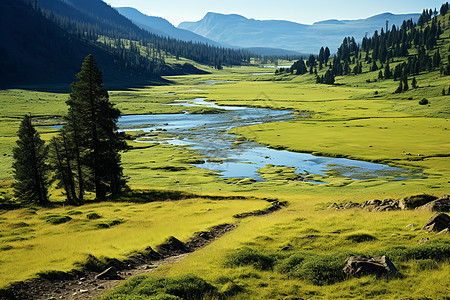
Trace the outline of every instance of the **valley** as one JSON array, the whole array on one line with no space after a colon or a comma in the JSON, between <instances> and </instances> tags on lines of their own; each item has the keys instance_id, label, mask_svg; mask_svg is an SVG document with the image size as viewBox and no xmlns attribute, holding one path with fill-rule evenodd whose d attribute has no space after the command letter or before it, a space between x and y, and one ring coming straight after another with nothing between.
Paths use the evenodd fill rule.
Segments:
<instances>
[{"instance_id":1,"label":"valley","mask_svg":"<svg viewBox=\"0 0 450 300\"><path fill-rule=\"evenodd\" d=\"M294 55L260 56L243 49L228 49L186 40L181 41L146 31L142 23L133 23L101 1L68 0L63 3L42 0L42 9L59 13L49 19L27 3L10 5L37 22L56 22L47 28L62 44L69 35L77 55L94 48L99 57L97 70L92 56L87 56L73 84L66 83L73 68L83 61L69 61L71 54L49 67L39 83L37 69L55 49L23 62L24 68L0 83L8 83L0 91L0 299L321 299L449 299L450 241L448 216L450 187L450 26L448 4L439 13L427 12L416 16L420 25L411 21L389 31L366 36L360 45L347 37L336 52L325 58L323 52L303 58ZM95 144L76 131L77 121L92 125L99 120L83 119L91 113L88 109L76 111L76 100L85 98L86 72L100 78L91 93L101 93L99 115L110 108L111 133L98 125L105 134L95 143L109 143L101 155L111 155L119 162L117 176L124 184L117 193L112 189L113 179L103 186L110 189L102 196L94 178L103 157L91 159L98 149L88 148ZM48 199L44 204L23 199L18 191L17 160L25 116L29 117L40 138L49 148ZM174 27L160 19L149 19L132 10L146 21L173 33ZM383 262L352 269L351 260L363 261L373 259ZM64 61L68 68L62 73L55 72ZM32 53L17 37L14 43ZM27 70L33 74L26 79L19 75ZM428 224L430 218L439 216L441 221ZM113 144L114 137L124 143L120 147Z\"/></svg>"}]
</instances>

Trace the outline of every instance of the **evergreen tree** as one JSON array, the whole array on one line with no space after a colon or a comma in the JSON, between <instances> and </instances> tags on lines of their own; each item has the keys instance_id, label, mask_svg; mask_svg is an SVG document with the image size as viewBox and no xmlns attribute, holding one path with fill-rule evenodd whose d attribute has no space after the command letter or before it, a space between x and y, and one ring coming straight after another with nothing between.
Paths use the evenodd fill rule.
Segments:
<instances>
[{"instance_id":1,"label":"evergreen tree","mask_svg":"<svg viewBox=\"0 0 450 300\"><path fill-rule=\"evenodd\" d=\"M396 89L395 93L402 93L403 91L403 82L401 81L400 80L398 88Z\"/></svg>"},{"instance_id":2,"label":"evergreen tree","mask_svg":"<svg viewBox=\"0 0 450 300\"><path fill-rule=\"evenodd\" d=\"M393 76L392 75L390 68L389 63L388 61L385 67L384 76L385 79L389 79Z\"/></svg>"},{"instance_id":3,"label":"evergreen tree","mask_svg":"<svg viewBox=\"0 0 450 300\"><path fill-rule=\"evenodd\" d=\"M402 76L401 80L403 83L403 91L408 91L409 89L408 81L407 72L408 71L404 70Z\"/></svg>"},{"instance_id":4,"label":"evergreen tree","mask_svg":"<svg viewBox=\"0 0 450 300\"><path fill-rule=\"evenodd\" d=\"M45 159L49 150L32 124L30 115L25 115L19 127L17 145L13 150L13 156L14 160L13 165L15 182L13 184L15 196L22 201L31 203L44 204L48 202L48 171L49 169Z\"/></svg>"},{"instance_id":5,"label":"evergreen tree","mask_svg":"<svg viewBox=\"0 0 450 300\"><path fill-rule=\"evenodd\" d=\"M324 55L325 63L328 63L328 61L330 57L331 53L330 54L330 50L327 46L324 51Z\"/></svg>"},{"instance_id":6,"label":"evergreen tree","mask_svg":"<svg viewBox=\"0 0 450 300\"><path fill-rule=\"evenodd\" d=\"M415 76L412 81L412 86L414 89L417 88L417 81Z\"/></svg>"},{"instance_id":7,"label":"evergreen tree","mask_svg":"<svg viewBox=\"0 0 450 300\"><path fill-rule=\"evenodd\" d=\"M92 55L88 55L83 62L81 70L76 76L79 80L71 85L71 93L67 103L69 107L67 119L67 124L64 128L69 134L73 144L74 157L79 157L78 167L80 171L79 178L84 180L83 189L94 189L97 199L104 199L107 193L118 194L125 185L122 172L120 150L125 149L125 142L123 136L117 132L117 122L121 112L109 102L109 96L107 90L103 87L102 76Z\"/></svg>"},{"instance_id":8,"label":"evergreen tree","mask_svg":"<svg viewBox=\"0 0 450 300\"><path fill-rule=\"evenodd\" d=\"M378 69L378 67L375 60L374 59L373 64L371 68L371 71L377 71Z\"/></svg>"}]
</instances>

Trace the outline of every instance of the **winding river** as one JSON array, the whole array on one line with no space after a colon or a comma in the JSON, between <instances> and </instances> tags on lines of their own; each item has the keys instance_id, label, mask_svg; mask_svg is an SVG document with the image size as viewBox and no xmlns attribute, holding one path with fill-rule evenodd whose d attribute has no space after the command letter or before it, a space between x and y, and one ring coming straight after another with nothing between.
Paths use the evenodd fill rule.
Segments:
<instances>
[{"instance_id":1,"label":"winding river","mask_svg":"<svg viewBox=\"0 0 450 300\"><path fill-rule=\"evenodd\" d=\"M334 171L344 176L358 180L385 177L389 180L401 180L406 178L406 170L386 165L341 158L320 157L309 154L271 149L252 142L242 141L237 142L237 137L227 133L230 128L272 122L293 120L294 116L292 111L230 106L219 106L213 103L205 101L201 98L191 100L179 100L175 103L168 105L198 106L222 109L224 113L214 114L187 114L130 115L121 117L119 121L119 127L123 130L142 130L146 132L157 131L165 131L176 137L164 141L174 145L185 145L198 151L203 157L207 158L203 164L196 164L195 166L221 172L221 177L230 178L253 178L259 181L263 180L256 171L268 164L279 166L295 167L297 173L306 173L324 175L330 171Z\"/></svg>"}]
</instances>

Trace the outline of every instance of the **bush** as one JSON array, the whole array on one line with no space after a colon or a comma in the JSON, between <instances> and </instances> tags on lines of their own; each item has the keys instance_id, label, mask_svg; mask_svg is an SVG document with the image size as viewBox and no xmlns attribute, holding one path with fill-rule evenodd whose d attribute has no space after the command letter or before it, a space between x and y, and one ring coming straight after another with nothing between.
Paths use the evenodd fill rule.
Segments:
<instances>
[{"instance_id":1,"label":"bush","mask_svg":"<svg viewBox=\"0 0 450 300\"><path fill-rule=\"evenodd\" d=\"M251 249L246 247L238 250L234 252L227 255L225 265L229 267L246 266L250 265L257 269L262 270L270 270L273 268L275 261L274 257L268 255L259 251Z\"/></svg>"},{"instance_id":2,"label":"bush","mask_svg":"<svg viewBox=\"0 0 450 300\"><path fill-rule=\"evenodd\" d=\"M292 275L298 271L297 267L302 265L306 257L306 255L302 253L296 253L285 259L280 262L277 266L277 270L281 273L290 274Z\"/></svg>"},{"instance_id":3,"label":"bush","mask_svg":"<svg viewBox=\"0 0 450 300\"><path fill-rule=\"evenodd\" d=\"M417 260L416 263L418 272L419 271L435 270L439 269L439 266L436 261L429 259L426 259L422 260Z\"/></svg>"},{"instance_id":4,"label":"bush","mask_svg":"<svg viewBox=\"0 0 450 300\"><path fill-rule=\"evenodd\" d=\"M351 242L359 243L363 242L376 240L376 237L373 236L369 234L353 234L348 236L344 239L348 240L353 241Z\"/></svg>"},{"instance_id":5,"label":"bush","mask_svg":"<svg viewBox=\"0 0 450 300\"><path fill-rule=\"evenodd\" d=\"M111 220L100 223L99 223L95 226L100 229L105 229L121 224L125 222L123 219L114 219L116 220Z\"/></svg>"},{"instance_id":6,"label":"bush","mask_svg":"<svg viewBox=\"0 0 450 300\"><path fill-rule=\"evenodd\" d=\"M299 277L303 278L309 281L315 285L330 285L345 279L345 274L343 270L345 259L340 256L314 256L309 259L305 261L299 270Z\"/></svg>"},{"instance_id":7,"label":"bush","mask_svg":"<svg viewBox=\"0 0 450 300\"><path fill-rule=\"evenodd\" d=\"M54 225L62 224L70 221L72 218L68 216L50 215L45 218L47 220L45 221Z\"/></svg>"},{"instance_id":8,"label":"bush","mask_svg":"<svg viewBox=\"0 0 450 300\"><path fill-rule=\"evenodd\" d=\"M101 217L99 214L95 213L89 213L88 215L87 213L87 218L90 220L100 219Z\"/></svg>"},{"instance_id":9,"label":"bush","mask_svg":"<svg viewBox=\"0 0 450 300\"><path fill-rule=\"evenodd\" d=\"M435 261L442 261L450 259L450 240L443 240L439 239L439 240L430 241L421 245L413 247L395 247L386 251L381 255L387 255L392 258L400 261L417 260L425 260L429 259Z\"/></svg>"},{"instance_id":10,"label":"bush","mask_svg":"<svg viewBox=\"0 0 450 300\"><path fill-rule=\"evenodd\" d=\"M121 286L117 287L113 292L103 298L104 300L123 299L132 295L137 299L156 299L160 300L165 299L175 299L198 300L204 299L210 297L219 296L216 287L215 287L201 278L193 275L185 275L180 277L168 278L160 278L141 276L134 277Z\"/></svg>"},{"instance_id":11,"label":"bush","mask_svg":"<svg viewBox=\"0 0 450 300\"><path fill-rule=\"evenodd\" d=\"M425 105L429 104L429 103L428 99L424 98L423 99L419 101L419 105Z\"/></svg>"}]
</instances>

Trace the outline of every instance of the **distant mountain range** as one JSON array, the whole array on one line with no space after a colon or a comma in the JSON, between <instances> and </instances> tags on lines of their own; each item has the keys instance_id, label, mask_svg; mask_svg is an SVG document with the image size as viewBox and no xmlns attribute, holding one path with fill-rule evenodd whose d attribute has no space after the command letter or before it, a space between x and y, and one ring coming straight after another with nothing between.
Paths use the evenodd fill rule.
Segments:
<instances>
[{"instance_id":1,"label":"distant mountain range","mask_svg":"<svg viewBox=\"0 0 450 300\"><path fill-rule=\"evenodd\" d=\"M305 53L317 53L321 46L328 46L333 53L340 45L344 37L349 36L354 36L358 42L367 33L371 34L376 30L380 30L386 26L388 20L389 28L393 25L400 26L404 20L412 19L415 23L421 14L405 14L397 15L389 13L380 14L366 19L354 20L328 20L314 23L313 25L307 25L288 21L276 20L261 20L249 19L243 16L235 14L228 15L210 12L206 14L202 20L195 22L184 22L179 25L178 28L189 30L204 37L212 40L218 42L245 48L255 47L278 48L290 50Z\"/></svg>"},{"instance_id":2,"label":"distant mountain range","mask_svg":"<svg viewBox=\"0 0 450 300\"><path fill-rule=\"evenodd\" d=\"M217 46L222 46L224 45L214 41L206 38L191 31L177 28L164 18L152 16L149 16L132 7L117 7L116 9L119 13L132 21L136 25L142 29L157 35L168 37L185 41L190 41L204 43Z\"/></svg>"}]
</instances>

